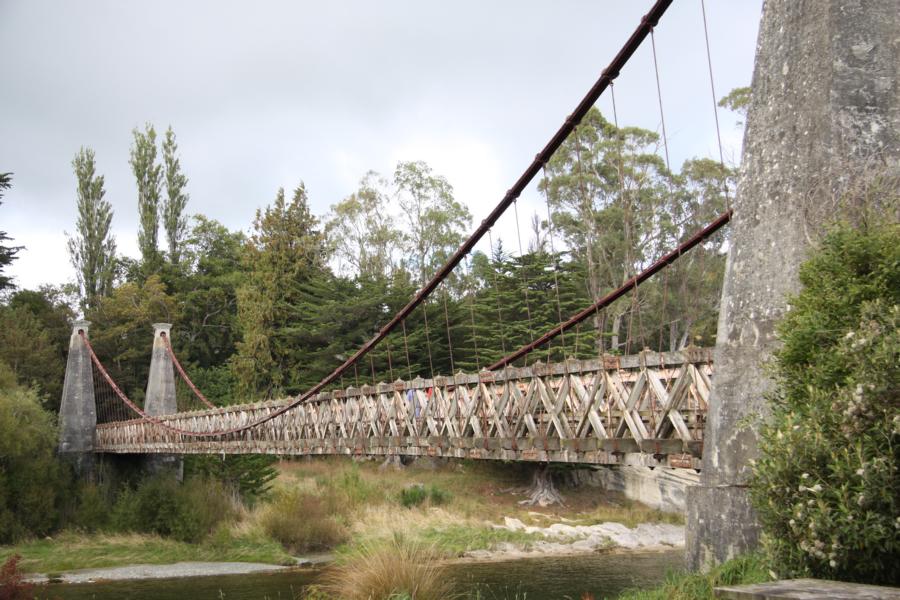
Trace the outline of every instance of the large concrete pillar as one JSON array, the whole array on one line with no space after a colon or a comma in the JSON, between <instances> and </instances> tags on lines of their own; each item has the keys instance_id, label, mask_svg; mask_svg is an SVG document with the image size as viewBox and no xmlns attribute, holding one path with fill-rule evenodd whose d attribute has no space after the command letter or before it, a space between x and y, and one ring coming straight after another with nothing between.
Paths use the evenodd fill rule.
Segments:
<instances>
[{"instance_id":1,"label":"large concrete pillar","mask_svg":"<svg viewBox=\"0 0 900 600\"><path fill-rule=\"evenodd\" d=\"M71 335L59 416L59 454L71 461L79 474L89 478L93 476L94 464L94 438L97 419L95 402L92 365L89 351L80 334L88 335L89 321L75 321Z\"/></svg>"},{"instance_id":2,"label":"large concrete pillar","mask_svg":"<svg viewBox=\"0 0 900 600\"><path fill-rule=\"evenodd\" d=\"M772 387L763 368L776 346L774 327L787 308L786 295L798 291L798 269L825 222L832 217L836 198L871 170L895 170L900 162L900 101L897 94L900 65L900 11L897 0L766 0L763 10L739 182L717 334L716 368L705 435L701 484L688 493L687 563L698 569L745 552L758 545L759 528L747 495L749 461L757 455L756 423L766 412L766 396Z\"/></svg>"},{"instance_id":3,"label":"large concrete pillar","mask_svg":"<svg viewBox=\"0 0 900 600\"><path fill-rule=\"evenodd\" d=\"M153 348L144 404L144 409L147 414L154 416L173 414L177 412L176 395L173 364L166 347L166 343L162 336L170 337L171 333L171 324L165 323L154 323ZM180 455L156 454L147 457L146 463L148 471L155 472L166 470L174 470L177 478L181 480L182 468L182 461Z\"/></svg>"},{"instance_id":4,"label":"large concrete pillar","mask_svg":"<svg viewBox=\"0 0 900 600\"><path fill-rule=\"evenodd\" d=\"M173 364L167 350L163 336L171 336L171 324L165 323L153 323L154 333L153 348L144 405L144 411L153 416L172 414L177 411Z\"/></svg>"}]
</instances>

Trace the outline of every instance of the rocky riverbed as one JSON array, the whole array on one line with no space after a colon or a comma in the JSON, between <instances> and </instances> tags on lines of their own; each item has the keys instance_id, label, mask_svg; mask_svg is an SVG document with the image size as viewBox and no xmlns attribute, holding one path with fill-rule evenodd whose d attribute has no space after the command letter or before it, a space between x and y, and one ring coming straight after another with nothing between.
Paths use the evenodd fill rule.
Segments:
<instances>
[{"instance_id":1,"label":"rocky riverbed","mask_svg":"<svg viewBox=\"0 0 900 600\"><path fill-rule=\"evenodd\" d=\"M494 528L537 535L544 538L523 546L511 543L502 543L490 550L475 550L467 552L464 557L472 559L496 559L543 555L554 555L588 553L614 549L668 549L684 546L685 531L683 526L667 524L645 523L630 528L619 523L609 522L592 525L575 525L564 523L555 523L545 527L527 525L518 519L506 517L503 524L492 524Z\"/></svg>"}]
</instances>

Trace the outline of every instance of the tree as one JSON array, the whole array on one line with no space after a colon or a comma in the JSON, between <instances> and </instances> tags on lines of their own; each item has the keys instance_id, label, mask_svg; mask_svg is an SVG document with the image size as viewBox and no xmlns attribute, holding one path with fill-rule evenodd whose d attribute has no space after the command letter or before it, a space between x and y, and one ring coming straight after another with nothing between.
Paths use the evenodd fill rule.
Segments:
<instances>
[{"instance_id":1,"label":"tree","mask_svg":"<svg viewBox=\"0 0 900 600\"><path fill-rule=\"evenodd\" d=\"M104 199L104 177L95 173L95 156L93 150L82 147L75 156L72 163L77 181L77 199L78 219L76 225L76 236L68 236L67 246L71 262L76 271L84 308L93 306L99 297L107 295L111 292L115 270L115 260L116 244L110 229L113 213L110 203Z\"/></svg>"},{"instance_id":2,"label":"tree","mask_svg":"<svg viewBox=\"0 0 900 600\"><path fill-rule=\"evenodd\" d=\"M40 407L35 391L20 387L14 383L6 365L0 361L0 543L6 544L28 536L44 536L57 525L63 478L59 463L56 459L57 434L52 415Z\"/></svg>"},{"instance_id":3,"label":"tree","mask_svg":"<svg viewBox=\"0 0 900 600\"><path fill-rule=\"evenodd\" d=\"M340 260L346 261L349 273L354 274L361 280L376 280L389 278L394 271L396 254L402 238L401 234L394 226L394 221L389 209L389 198L385 190L387 182L377 174L371 171L361 180L357 191L336 205L331 207L331 214L326 226L329 242Z\"/></svg>"},{"instance_id":4,"label":"tree","mask_svg":"<svg viewBox=\"0 0 900 600\"><path fill-rule=\"evenodd\" d=\"M671 222L673 177L658 154L659 136L654 132L634 127L619 128L605 119L597 109L591 109L576 130L547 164L545 177L539 182L539 190L545 193L553 213L553 228L577 260L585 262L589 297L594 299L619 286L665 251L665 241ZM629 347L627 335L622 336L623 318L640 305L639 291L631 298L623 299L610 308L609 347L613 350ZM594 325L601 331L607 326L606 319L598 318ZM607 332L596 338L603 345Z\"/></svg>"},{"instance_id":5,"label":"tree","mask_svg":"<svg viewBox=\"0 0 900 600\"><path fill-rule=\"evenodd\" d=\"M245 275L241 257L245 236L239 232L232 232L217 221L199 215L194 217L194 225L189 236L185 240L181 266L187 269L182 276L175 278L170 287L178 300L180 319L177 329L173 333L173 342L177 346L181 360L192 363L205 370L223 365L234 352L238 333L237 316L237 290L244 282Z\"/></svg>"},{"instance_id":6,"label":"tree","mask_svg":"<svg viewBox=\"0 0 900 600\"><path fill-rule=\"evenodd\" d=\"M44 288L38 291L21 290L14 293L6 306L0 307L0 361L8 364L20 385L32 387L37 391L44 407L52 412L57 412L62 391L71 320L74 315L71 308L62 300L60 291L52 288Z\"/></svg>"},{"instance_id":7,"label":"tree","mask_svg":"<svg viewBox=\"0 0 900 600\"><path fill-rule=\"evenodd\" d=\"M16 254L23 248L20 246L10 246L4 245L1 243L10 240L5 231L0 231L0 291L14 287L11 277L3 275L3 270L13 262L17 258ZM2 198L3 192L11 187L11 179L12 173L0 173L0 198Z\"/></svg>"},{"instance_id":8,"label":"tree","mask_svg":"<svg viewBox=\"0 0 900 600\"><path fill-rule=\"evenodd\" d=\"M157 150L156 145L156 132L151 124L147 122L143 134L136 127L133 131L134 142L130 150L130 164L137 184L139 220L138 244L146 272L155 272L159 265L158 237L160 188L162 175L161 166L156 163Z\"/></svg>"},{"instance_id":9,"label":"tree","mask_svg":"<svg viewBox=\"0 0 900 600\"><path fill-rule=\"evenodd\" d=\"M751 87L739 87L733 89L725 96L718 101L718 106L722 107L745 116L749 107L751 96Z\"/></svg>"},{"instance_id":10,"label":"tree","mask_svg":"<svg viewBox=\"0 0 900 600\"><path fill-rule=\"evenodd\" d=\"M158 322L176 323L178 318L178 307L174 298L167 293L164 285L158 275L152 275L142 283L128 282L118 286L110 296L101 298L85 315L92 322L91 339L98 356L122 390L136 401L142 401L145 393L153 338L152 324Z\"/></svg>"},{"instance_id":11,"label":"tree","mask_svg":"<svg viewBox=\"0 0 900 600\"><path fill-rule=\"evenodd\" d=\"M444 263L465 239L465 233L471 222L471 215L466 207L454 200L452 187L445 178L433 174L431 168L422 161L398 163L394 175L395 192L406 223L403 234L403 246L405 251L407 268L419 284L423 285L440 265Z\"/></svg>"},{"instance_id":12,"label":"tree","mask_svg":"<svg viewBox=\"0 0 900 600\"><path fill-rule=\"evenodd\" d=\"M187 231L187 219L183 213L189 197L184 190L187 183L187 178L181 171L180 162L176 154L177 150L177 145L174 133L170 125L166 132L162 147L166 189L167 194L163 209L163 222L168 244L169 259L174 265L179 263L182 244Z\"/></svg>"},{"instance_id":13,"label":"tree","mask_svg":"<svg viewBox=\"0 0 900 600\"><path fill-rule=\"evenodd\" d=\"M321 310L323 301L315 296L322 287L316 284L319 276L326 272L325 239L318 227L318 220L311 214L305 187L302 183L294 191L291 201L286 202L283 188L278 190L274 203L263 211L257 211L252 235L244 248L244 262L248 273L246 282L238 291L238 322L243 338L237 345L237 352L232 361L232 368L240 384L241 392L249 396L259 394L270 395L299 390L307 347L297 342L297 337L306 333L304 323L315 316L309 313Z\"/></svg>"}]
</instances>

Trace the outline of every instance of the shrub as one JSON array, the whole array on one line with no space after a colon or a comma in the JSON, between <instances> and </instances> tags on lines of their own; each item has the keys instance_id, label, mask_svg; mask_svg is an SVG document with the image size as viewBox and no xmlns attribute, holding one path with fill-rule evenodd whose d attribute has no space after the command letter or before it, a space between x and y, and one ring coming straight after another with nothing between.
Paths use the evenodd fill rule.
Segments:
<instances>
[{"instance_id":1,"label":"shrub","mask_svg":"<svg viewBox=\"0 0 900 600\"><path fill-rule=\"evenodd\" d=\"M404 598L419 600L441 600L453 597L450 580L444 577L439 562L439 556L432 548L407 542L397 537L390 542L379 545L363 547L341 564L335 567L327 577L326 589L336 597L346 600L395 600Z\"/></svg>"},{"instance_id":2,"label":"shrub","mask_svg":"<svg viewBox=\"0 0 900 600\"><path fill-rule=\"evenodd\" d=\"M53 416L42 408L35 392L13 385L0 390L0 543L12 542L28 535L45 535L58 524L61 492L65 479L65 472L56 460L57 432ZM0 362L0 370L8 371L5 365Z\"/></svg>"},{"instance_id":3,"label":"shrub","mask_svg":"<svg viewBox=\"0 0 900 600\"><path fill-rule=\"evenodd\" d=\"M185 470L186 476L199 476L219 481L226 487L235 490L246 504L252 505L260 498L265 496L270 489L271 483L277 476L277 472L273 465L277 462L277 457L266 455L227 455L222 457L215 455L194 455L185 457Z\"/></svg>"},{"instance_id":4,"label":"shrub","mask_svg":"<svg viewBox=\"0 0 900 600\"><path fill-rule=\"evenodd\" d=\"M438 487L439 486L433 484L429 487L428 494L430 504L434 506L439 506L448 503L452 498L451 493Z\"/></svg>"},{"instance_id":5,"label":"shrub","mask_svg":"<svg viewBox=\"0 0 900 600\"><path fill-rule=\"evenodd\" d=\"M347 532L330 506L329 498L320 496L308 491L292 489L278 492L271 502L263 508L260 517L260 524L266 533L278 541L290 551L295 553L330 549L347 539Z\"/></svg>"},{"instance_id":6,"label":"shrub","mask_svg":"<svg viewBox=\"0 0 900 600\"><path fill-rule=\"evenodd\" d=\"M90 482L79 482L76 487L76 505L70 519L70 524L82 530L90 532L107 529L109 527L112 509L111 494L108 487Z\"/></svg>"},{"instance_id":7,"label":"shrub","mask_svg":"<svg viewBox=\"0 0 900 600\"><path fill-rule=\"evenodd\" d=\"M422 504L428 497L428 493L425 487L419 483L411 486L403 488L400 492L399 497L399 502L403 507L408 508Z\"/></svg>"},{"instance_id":8,"label":"shrub","mask_svg":"<svg viewBox=\"0 0 900 600\"><path fill-rule=\"evenodd\" d=\"M120 493L113 508L110 521L113 529L120 531L132 531L169 536L182 541L198 542L214 530L217 524L232 517L234 512L229 493L220 482L201 478L191 478L180 484L169 475L158 475L142 481L135 490L125 489Z\"/></svg>"},{"instance_id":9,"label":"shrub","mask_svg":"<svg viewBox=\"0 0 900 600\"><path fill-rule=\"evenodd\" d=\"M33 597L33 585L24 581L24 577L19 569L18 564L21 559L20 555L16 554L9 557L0 568L0 600L31 600Z\"/></svg>"},{"instance_id":10,"label":"shrub","mask_svg":"<svg viewBox=\"0 0 900 600\"><path fill-rule=\"evenodd\" d=\"M764 528L764 542L775 563L788 574L880 583L897 583L900 570L900 484L897 473L900 450L900 332L900 238L896 224L860 231L839 228L824 239L821 249L801 269L802 292L791 300L792 307L777 330L784 346L776 353L774 367L776 386L771 415L760 431L760 456L755 466L750 492Z\"/></svg>"}]
</instances>

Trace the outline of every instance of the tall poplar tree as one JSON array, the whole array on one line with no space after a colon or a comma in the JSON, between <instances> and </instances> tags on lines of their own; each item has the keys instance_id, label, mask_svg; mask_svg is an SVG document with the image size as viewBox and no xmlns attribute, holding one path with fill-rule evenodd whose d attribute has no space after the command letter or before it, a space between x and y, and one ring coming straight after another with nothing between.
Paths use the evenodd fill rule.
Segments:
<instances>
[{"instance_id":1,"label":"tall poplar tree","mask_svg":"<svg viewBox=\"0 0 900 600\"><path fill-rule=\"evenodd\" d=\"M76 271L84 308L93 307L100 296L108 295L112 289L114 274L116 245L114 237L111 232L111 222L113 213L110 203L104 199L104 176L96 174L94 150L82 147L76 154L72 162L77 181L77 204L78 216L75 236L68 236L67 244L71 262Z\"/></svg>"},{"instance_id":2,"label":"tall poplar tree","mask_svg":"<svg viewBox=\"0 0 900 600\"><path fill-rule=\"evenodd\" d=\"M159 264L158 238L160 189L162 173L161 166L157 164L156 132L151 123L146 123L144 133L135 128L133 132L134 141L130 151L130 164L136 180L138 194L139 226L138 241L144 267L149 273L155 271Z\"/></svg>"},{"instance_id":3,"label":"tall poplar tree","mask_svg":"<svg viewBox=\"0 0 900 600\"><path fill-rule=\"evenodd\" d=\"M177 156L177 145L174 133L170 125L166 132L162 147L165 182L167 194L163 209L163 223L167 239L169 260L174 264L178 264L181 257L182 247L187 231L187 218L183 213L189 197L185 190L187 178L181 171L180 162Z\"/></svg>"}]
</instances>

